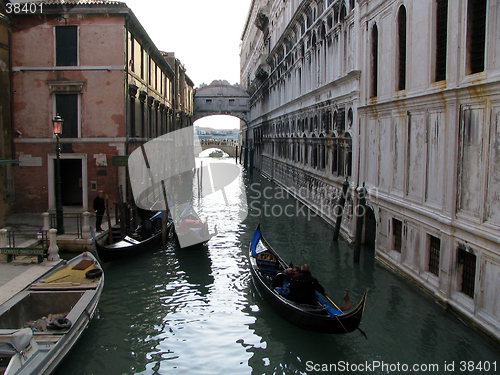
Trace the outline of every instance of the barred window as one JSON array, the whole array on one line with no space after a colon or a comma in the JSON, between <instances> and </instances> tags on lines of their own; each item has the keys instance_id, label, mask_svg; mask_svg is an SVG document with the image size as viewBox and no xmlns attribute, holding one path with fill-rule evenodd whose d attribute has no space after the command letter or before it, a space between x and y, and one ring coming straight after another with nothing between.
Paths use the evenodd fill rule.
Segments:
<instances>
[{"instance_id":1,"label":"barred window","mask_svg":"<svg viewBox=\"0 0 500 375\"><path fill-rule=\"evenodd\" d=\"M458 250L458 262L462 269L462 273L461 292L467 295L472 298L474 298L475 285L476 265L476 257L473 253L469 252L461 245Z\"/></svg>"},{"instance_id":2,"label":"barred window","mask_svg":"<svg viewBox=\"0 0 500 375\"><path fill-rule=\"evenodd\" d=\"M441 240L431 235L430 234L429 253L429 260L428 267L429 271L439 277L440 248L441 244Z\"/></svg>"},{"instance_id":3,"label":"barred window","mask_svg":"<svg viewBox=\"0 0 500 375\"><path fill-rule=\"evenodd\" d=\"M402 223L401 221L394 218L392 219L393 231L394 250L401 252L402 248Z\"/></svg>"}]
</instances>

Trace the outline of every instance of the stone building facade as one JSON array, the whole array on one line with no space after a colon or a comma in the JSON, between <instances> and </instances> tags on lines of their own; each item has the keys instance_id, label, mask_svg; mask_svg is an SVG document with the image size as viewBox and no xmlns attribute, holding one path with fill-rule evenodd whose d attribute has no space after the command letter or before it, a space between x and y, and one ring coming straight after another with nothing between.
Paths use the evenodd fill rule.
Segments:
<instances>
[{"instance_id":1,"label":"stone building facade","mask_svg":"<svg viewBox=\"0 0 500 375\"><path fill-rule=\"evenodd\" d=\"M256 163L264 174L291 191L330 222L337 220L334 205L338 202L342 183L347 176L350 185L342 230L348 239L354 240L358 199L356 189L365 184L368 194L363 234L366 242L375 241L377 258L416 281L443 303L453 308L495 337L500 338L500 297L496 290L500 284L500 146L500 3L489 0L296 0L276 1L254 0L242 37L241 62L241 83L250 91L250 117L244 128L244 141L260 155Z\"/></svg>"},{"instance_id":2,"label":"stone building facade","mask_svg":"<svg viewBox=\"0 0 500 375\"><path fill-rule=\"evenodd\" d=\"M17 14L13 19L12 47L13 128L18 136L14 138L15 158L21 162L15 169L15 206L17 212L41 212L55 209L55 176L56 141L52 129L52 120L58 113L64 120L61 148L62 199L65 212L90 210L98 190L104 190L109 196L109 202L117 202L119 185L125 193L127 185L126 169L115 156L125 156L145 142L162 134L192 124L194 86L175 55L162 52L157 49L131 10L122 2L97 0L92 2L76 1L68 5L65 1L42 1L43 12Z\"/></svg>"},{"instance_id":3,"label":"stone building facade","mask_svg":"<svg viewBox=\"0 0 500 375\"><path fill-rule=\"evenodd\" d=\"M4 2L0 2L0 228L4 225L6 216L11 212L12 205L14 197L13 194L13 181L12 170L13 166L12 153L11 100L10 63L10 40L11 26L10 15L5 6Z\"/></svg>"}]
</instances>

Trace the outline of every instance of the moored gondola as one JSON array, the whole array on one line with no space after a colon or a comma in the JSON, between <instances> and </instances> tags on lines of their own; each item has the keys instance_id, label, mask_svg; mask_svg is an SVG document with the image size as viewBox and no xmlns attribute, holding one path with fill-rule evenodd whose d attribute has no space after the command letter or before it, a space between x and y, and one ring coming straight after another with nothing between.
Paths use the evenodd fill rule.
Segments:
<instances>
[{"instance_id":1,"label":"moored gondola","mask_svg":"<svg viewBox=\"0 0 500 375\"><path fill-rule=\"evenodd\" d=\"M119 260L135 256L147 252L160 242L162 235L162 229L151 232L139 230L135 235L126 236L121 240L115 243L107 245L102 244L94 238L94 243L97 254L100 261L105 263ZM166 236L167 236L173 224L171 220L168 220L166 228ZM161 219L154 216L152 219Z\"/></svg>"},{"instance_id":2,"label":"moored gondola","mask_svg":"<svg viewBox=\"0 0 500 375\"><path fill-rule=\"evenodd\" d=\"M348 312L339 311L336 306L332 307L319 297L321 301L314 305L305 305L297 303L287 298L287 296L280 293L278 289L271 287L272 281L277 274L284 271L288 266L286 262L276 253L262 235L259 224L253 235L250 245L249 255L250 267L254 282L260 294L280 316L295 325L304 329L324 333L340 334L352 332L357 329L361 321L365 306L367 292L365 292L360 302L355 308Z\"/></svg>"}]
</instances>

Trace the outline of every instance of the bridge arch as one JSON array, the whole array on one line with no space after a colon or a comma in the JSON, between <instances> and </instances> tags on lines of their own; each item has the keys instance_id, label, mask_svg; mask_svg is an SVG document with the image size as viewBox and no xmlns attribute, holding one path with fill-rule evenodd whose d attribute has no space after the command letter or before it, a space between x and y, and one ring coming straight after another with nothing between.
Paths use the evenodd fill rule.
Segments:
<instances>
[{"instance_id":1,"label":"bridge arch","mask_svg":"<svg viewBox=\"0 0 500 375\"><path fill-rule=\"evenodd\" d=\"M219 149L226 153L231 157L237 156L237 150L238 142L233 140L223 139L200 139L200 145L202 150L213 149Z\"/></svg>"},{"instance_id":2,"label":"bridge arch","mask_svg":"<svg viewBox=\"0 0 500 375\"><path fill-rule=\"evenodd\" d=\"M231 85L227 80L215 80L209 85L203 85L196 89L194 100L194 109L193 122L206 116L219 115L227 115L236 117L248 123L249 107L249 94L239 85Z\"/></svg>"}]
</instances>

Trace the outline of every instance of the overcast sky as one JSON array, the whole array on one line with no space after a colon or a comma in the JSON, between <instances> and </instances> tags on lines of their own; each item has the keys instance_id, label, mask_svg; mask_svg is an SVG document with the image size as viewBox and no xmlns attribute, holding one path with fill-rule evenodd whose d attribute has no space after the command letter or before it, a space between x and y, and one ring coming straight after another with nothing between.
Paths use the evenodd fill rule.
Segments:
<instances>
[{"instance_id":1,"label":"overcast sky","mask_svg":"<svg viewBox=\"0 0 500 375\"><path fill-rule=\"evenodd\" d=\"M214 80L226 80L231 84L240 83L239 66L239 57L241 38L250 6L251 0L188 0L184 1L174 0L121 0L126 2L159 50L167 52L173 52L185 67L187 74L197 88L203 83L209 84ZM232 117L228 125L224 118L229 116L218 116L199 120L196 124L200 126L239 127L239 121Z\"/></svg>"}]
</instances>

